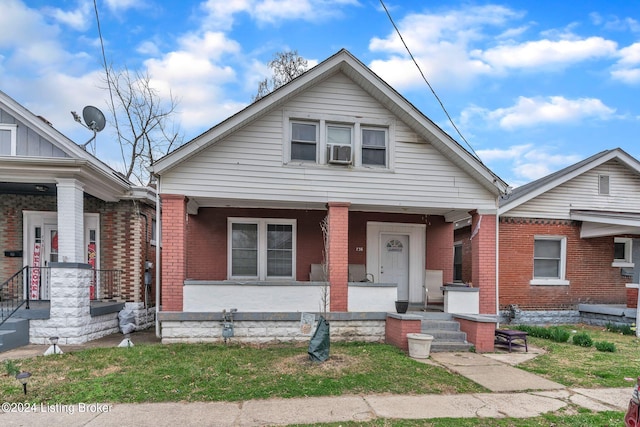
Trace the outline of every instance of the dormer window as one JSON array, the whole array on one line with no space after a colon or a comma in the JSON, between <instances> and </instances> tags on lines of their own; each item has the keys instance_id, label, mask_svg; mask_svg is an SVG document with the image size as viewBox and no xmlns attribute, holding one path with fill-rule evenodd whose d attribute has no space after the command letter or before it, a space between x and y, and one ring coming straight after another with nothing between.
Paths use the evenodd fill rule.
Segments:
<instances>
[{"instance_id":1,"label":"dormer window","mask_svg":"<svg viewBox=\"0 0 640 427\"><path fill-rule=\"evenodd\" d=\"M608 195L610 194L610 190L609 186L610 182L609 183L610 179L609 175L599 175L598 178L598 183L599 195Z\"/></svg>"}]
</instances>

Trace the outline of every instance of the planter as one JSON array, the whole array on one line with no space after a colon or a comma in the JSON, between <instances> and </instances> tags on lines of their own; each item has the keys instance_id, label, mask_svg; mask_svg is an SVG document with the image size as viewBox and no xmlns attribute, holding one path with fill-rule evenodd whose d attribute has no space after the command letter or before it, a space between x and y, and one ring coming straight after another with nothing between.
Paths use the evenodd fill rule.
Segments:
<instances>
[{"instance_id":1,"label":"planter","mask_svg":"<svg viewBox=\"0 0 640 427\"><path fill-rule=\"evenodd\" d=\"M409 303L408 301L395 301L395 305L397 313L402 314L407 312Z\"/></svg>"},{"instance_id":2,"label":"planter","mask_svg":"<svg viewBox=\"0 0 640 427\"><path fill-rule=\"evenodd\" d=\"M434 338L432 335L425 334L419 333L408 333L407 335L409 354L410 357L418 359L425 359L429 357L431 344Z\"/></svg>"}]
</instances>

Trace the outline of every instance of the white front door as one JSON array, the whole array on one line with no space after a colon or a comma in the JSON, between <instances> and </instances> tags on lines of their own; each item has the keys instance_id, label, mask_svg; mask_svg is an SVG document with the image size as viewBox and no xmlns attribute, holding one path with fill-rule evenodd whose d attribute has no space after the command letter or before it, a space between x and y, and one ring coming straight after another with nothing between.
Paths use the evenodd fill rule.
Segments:
<instances>
[{"instance_id":1,"label":"white front door","mask_svg":"<svg viewBox=\"0 0 640 427\"><path fill-rule=\"evenodd\" d=\"M390 234L382 233L380 240L381 247L380 250L380 269L379 273L380 281L384 283L397 283L397 296L398 300L409 300L409 235L401 234Z\"/></svg>"}]
</instances>

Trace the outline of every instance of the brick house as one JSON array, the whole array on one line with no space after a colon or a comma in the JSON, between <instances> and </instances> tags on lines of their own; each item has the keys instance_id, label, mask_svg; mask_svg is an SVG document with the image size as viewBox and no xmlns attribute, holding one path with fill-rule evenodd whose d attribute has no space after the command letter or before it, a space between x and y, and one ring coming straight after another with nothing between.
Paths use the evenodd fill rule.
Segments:
<instances>
[{"instance_id":1,"label":"brick house","mask_svg":"<svg viewBox=\"0 0 640 427\"><path fill-rule=\"evenodd\" d=\"M640 162L622 150L618 148L601 152L573 165L513 190L510 195L501 199L499 211L499 307L504 310L513 305L524 311L577 310L581 304L599 304L635 307L637 300L637 285L640 279Z\"/></svg>"},{"instance_id":2,"label":"brick house","mask_svg":"<svg viewBox=\"0 0 640 427\"><path fill-rule=\"evenodd\" d=\"M508 189L506 184L346 50L342 50L299 77L232 116L152 165L162 205L162 302L158 314L163 342L221 340L222 310L238 309L234 314L236 337L246 341L301 339L297 331L301 312L328 312L337 339L383 339L387 312L393 312L395 300L408 301L412 307L424 307L427 271L438 271L442 276L426 294L442 295L441 286L453 280L454 233L456 221L469 221L474 230L470 254L474 261L469 277L477 291L475 314L493 316L497 314L496 285L496 225L498 198ZM492 349L494 320L489 329ZM318 275L317 266L327 266Z\"/></svg>"},{"instance_id":3,"label":"brick house","mask_svg":"<svg viewBox=\"0 0 640 427\"><path fill-rule=\"evenodd\" d=\"M153 270L147 261L155 262L155 243L152 232L155 221L155 193L152 189L135 186L108 166L60 133L44 119L35 115L4 93L0 91L0 286L0 300L3 316L0 323L5 322L17 300L30 298L30 310L22 308L12 315L29 319L29 340L33 343L47 343L50 336L60 336L60 343L81 343L118 330L117 313L126 305L135 311L139 328L153 324ZM148 286L144 285L145 270L147 277Z\"/></svg>"}]
</instances>

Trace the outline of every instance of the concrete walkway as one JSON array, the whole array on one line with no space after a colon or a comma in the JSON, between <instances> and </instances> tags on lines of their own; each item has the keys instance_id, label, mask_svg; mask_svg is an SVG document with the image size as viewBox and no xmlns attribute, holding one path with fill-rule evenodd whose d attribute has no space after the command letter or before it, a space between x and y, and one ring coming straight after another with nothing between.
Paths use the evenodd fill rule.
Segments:
<instances>
[{"instance_id":1,"label":"concrete walkway","mask_svg":"<svg viewBox=\"0 0 640 427\"><path fill-rule=\"evenodd\" d=\"M5 426L117 426L128 425L151 426L201 425L206 426L261 426L374 420L378 418L425 419L448 417L475 418L532 417L571 406L584 408L594 411L626 411L634 383L625 388L605 389L567 388L514 367L519 363L537 355L542 351L529 346L529 351L500 352L488 354L464 353L432 353L429 359L417 361L439 365L464 376L492 391L488 393L442 395L353 395L336 397L254 400L239 402L222 402L123 404L98 404L91 402L81 405L38 406L26 408L21 412L8 412L0 410L0 425ZM28 346L0 354L0 360L35 356L43 353L48 346ZM116 345L124 338L119 334L81 346L65 346L62 350L71 351L81 348ZM158 342L151 332L132 333L133 345L145 342Z\"/></svg>"}]
</instances>

